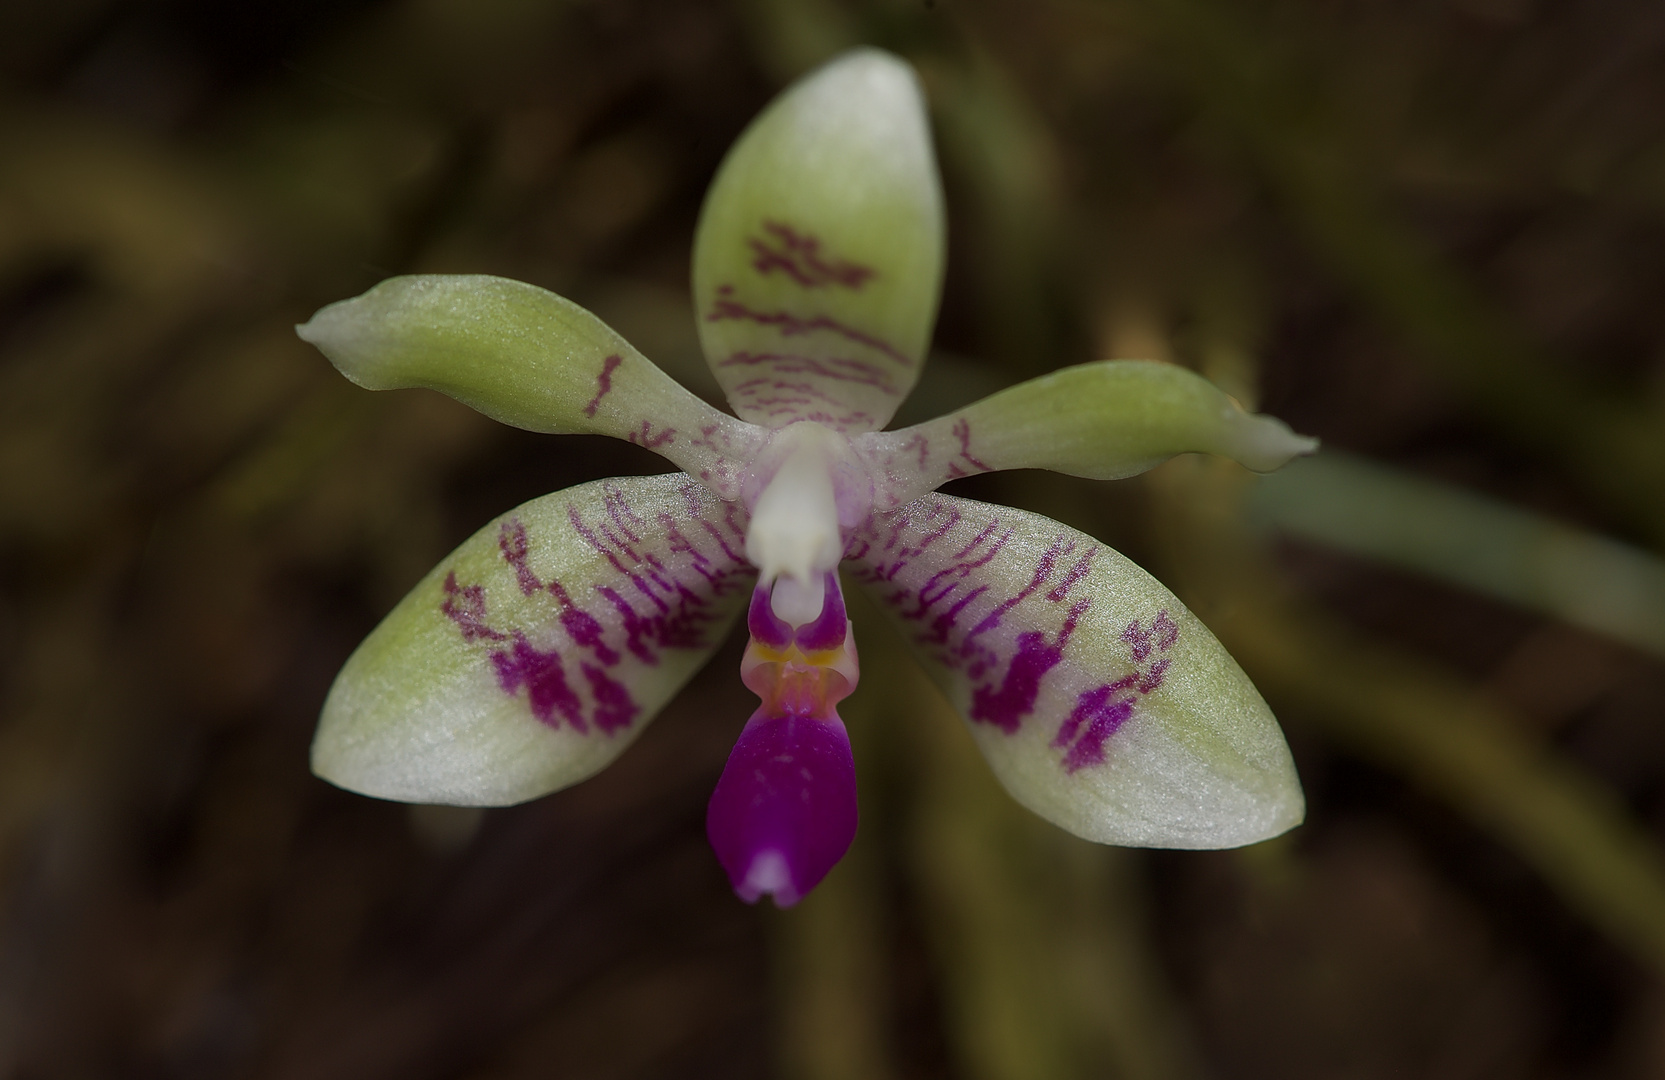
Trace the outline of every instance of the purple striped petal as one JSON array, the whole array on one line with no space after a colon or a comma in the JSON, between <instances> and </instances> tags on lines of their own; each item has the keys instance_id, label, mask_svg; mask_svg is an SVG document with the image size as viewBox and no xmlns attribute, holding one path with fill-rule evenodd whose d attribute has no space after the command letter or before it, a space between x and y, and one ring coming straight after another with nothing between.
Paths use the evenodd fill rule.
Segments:
<instances>
[{"instance_id":1,"label":"purple striped petal","mask_svg":"<svg viewBox=\"0 0 1665 1080\"><path fill-rule=\"evenodd\" d=\"M856 531L847 550L846 567L890 615L968 724L973 736L1006 788L1026 807L1080 836L1103 843L1190 848L1233 847L1275 836L1300 822L1305 808L1292 761L1276 722L1249 680L1205 626L1153 577L1091 537L1033 513L933 494L890 514L876 515Z\"/></svg>"},{"instance_id":2,"label":"purple striped petal","mask_svg":"<svg viewBox=\"0 0 1665 1080\"><path fill-rule=\"evenodd\" d=\"M835 712L824 718L790 714L769 716L761 709L753 716L737 741L708 805L707 835L738 896L750 904L769 893L779 908L792 906L819 883L848 850L857 828L857 799L853 758L845 727Z\"/></svg>"}]
</instances>

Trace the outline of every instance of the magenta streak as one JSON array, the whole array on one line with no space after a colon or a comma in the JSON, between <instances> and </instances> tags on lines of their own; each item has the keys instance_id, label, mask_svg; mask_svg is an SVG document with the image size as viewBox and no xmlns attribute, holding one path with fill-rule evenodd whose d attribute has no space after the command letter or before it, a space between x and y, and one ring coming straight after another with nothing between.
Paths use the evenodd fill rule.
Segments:
<instances>
[{"instance_id":1,"label":"magenta streak","mask_svg":"<svg viewBox=\"0 0 1665 1080\"><path fill-rule=\"evenodd\" d=\"M572 640L582 648L590 650L599 662L608 667L615 666L621 658L619 654L605 643L603 627L594 617L574 603L564 587L557 581L551 581L548 589L556 598L562 609L559 618L563 628Z\"/></svg>"},{"instance_id":2,"label":"magenta streak","mask_svg":"<svg viewBox=\"0 0 1665 1080\"><path fill-rule=\"evenodd\" d=\"M1063 760L1065 771L1072 774L1083 767L1102 764L1105 760L1105 744L1133 713L1135 699L1128 698L1104 702L1087 714L1090 718L1086 732L1068 751ZM1075 713L1080 713L1082 708L1079 704ZM1076 721L1073 713L1070 721Z\"/></svg>"},{"instance_id":3,"label":"magenta streak","mask_svg":"<svg viewBox=\"0 0 1665 1080\"><path fill-rule=\"evenodd\" d=\"M970 715L971 719L994 724L1008 734L1015 733L1021 725L1022 718L1032 711L1038 694L1040 679L1062 660L1062 649L1047 642L1045 633L1030 630L1017 637L1018 653L1012 658L998 692L987 686L979 687L974 692Z\"/></svg>"},{"instance_id":4,"label":"magenta streak","mask_svg":"<svg viewBox=\"0 0 1665 1080\"><path fill-rule=\"evenodd\" d=\"M970 441L970 429L969 420L962 417L955 424L953 430L959 441L959 456L977 469L984 472L991 471L990 467L971 454L969 447Z\"/></svg>"},{"instance_id":5,"label":"magenta streak","mask_svg":"<svg viewBox=\"0 0 1665 1080\"><path fill-rule=\"evenodd\" d=\"M754 268L765 275L779 268L799 285L808 288L836 285L856 290L877 273L871 267L845 260L822 261L819 254L820 240L811 234L799 234L786 224L766 221L762 227L781 241L783 250L772 249L764 240L749 237L748 242L757 256L753 263Z\"/></svg>"},{"instance_id":6,"label":"magenta streak","mask_svg":"<svg viewBox=\"0 0 1665 1080\"><path fill-rule=\"evenodd\" d=\"M1114 682L1082 693L1072 714L1061 726L1052 743L1053 748L1070 747L1061 762L1067 773L1073 773L1083 767L1101 764L1105 761L1105 744L1133 713L1137 697L1114 700L1122 690L1133 689L1139 695L1148 695L1161 687L1173 658L1163 657L1144 671L1136 671ZM1135 619L1121 637L1131 645L1135 661L1149 655L1151 638L1155 637L1159 647L1165 651L1178 641L1179 629L1164 608L1153 620L1151 631L1141 631ZM1086 733L1081 733L1082 724L1087 724Z\"/></svg>"},{"instance_id":7,"label":"magenta streak","mask_svg":"<svg viewBox=\"0 0 1665 1080\"><path fill-rule=\"evenodd\" d=\"M529 596L542 589L542 584L528 566L529 541L526 529L518 519L510 519L501 526L499 538L499 547L505 561L514 569L519 587L523 594Z\"/></svg>"},{"instance_id":8,"label":"magenta streak","mask_svg":"<svg viewBox=\"0 0 1665 1080\"><path fill-rule=\"evenodd\" d=\"M495 651L489 655L504 693L514 695L523 684L527 687L530 710L538 720L552 727L559 727L558 711L578 733L587 733L587 726L582 719L579 700L567 683L559 654L553 651L542 652L531 647L523 635L517 632L512 651Z\"/></svg>"},{"instance_id":9,"label":"magenta streak","mask_svg":"<svg viewBox=\"0 0 1665 1080\"><path fill-rule=\"evenodd\" d=\"M674 443L676 431L674 428L665 428L655 435L650 420L643 419L639 431L631 432L626 438L627 441L645 448L655 450L664 445Z\"/></svg>"},{"instance_id":10,"label":"magenta streak","mask_svg":"<svg viewBox=\"0 0 1665 1080\"><path fill-rule=\"evenodd\" d=\"M1164 608L1158 614L1152 625L1152 631L1157 635L1159 646L1164 651L1168 651L1177 640L1179 635L1179 629Z\"/></svg>"},{"instance_id":11,"label":"magenta streak","mask_svg":"<svg viewBox=\"0 0 1665 1080\"><path fill-rule=\"evenodd\" d=\"M1104 707L1121 691L1133 687L1139 677L1133 673L1114 682L1083 692L1070 716L1062 724L1051 744L1054 748L1062 748L1070 744L1076 737L1082 724Z\"/></svg>"},{"instance_id":12,"label":"magenta streak","mask_svg":"<svg viewBox=\"0 0 1665 1080\"><path fill-rule=\"evenodd\" d=\"M741 350L732 353L729 358L719 363L718 367L770 365L774 374L767 378L769 382L781 375L807 375L873 387L890 396L899 397L902 393L894 384L890 372L876 365L851 358L834 357L820 358L800 354L780 353L754 353ZM757 379L745 381L752 386L749 392L757 392Z\"/></svg>"},{"instance_id":13,"label":"magenta streak","mask_svg":"<svg viewBox=\"0 0 1665 1080\"><path fill-rule=\"evenodd\" d=\"M604 545L591 529L583 522L576 508L569 505L568 510L569 522L574 531L596 551L608 560L615 570L622 574L630 573L611 549Z\"/></svg>"},{"instance_id":14,"label":"magenta streak","mask_svg":"<svg viewBox=\"0 0 1665 1080\"><path fill-rule=\"evenodd\" d=\"M923 470L928 459L930 446L930 441L923 434L916 434L901 447L901 451L917 450L917 468Z\"/></svg>"},{"instance_id":15,"label":"magenta streak","mask_svg":"<svg viewBox=\"0 0 1665 1080\"><path fill-rule=\"evenodd\" d=\"M916 595L920 605L913 612L899 612L904 618L923 619L938 602L947 598L972 571L988 564L1002 549L1012 534L1010 530L991 545L987 552L977 559L968 561L964 557L986 539L993 526L979 534L979 538L955 556L959 561L935 574L920 586ZM930 536L916 549L906 554L916 555L940 536ZM956 612L965 605L962 601L954 607ZM986 585L974 590L974 594L983 592ZM905 559L898 566L905 565Z\"/></svg>"},{"instance_id":16,"label":"magenta streak","mask_svg":"<svg viewBox=\"0 0 1665 1080\"><path fill-rule=\"evenodd\" d=\"M494 641L506 640L506 635L493 629L485 624L486 607L482 585L476 584L459 587L454 571L448 573L442 587L446 597L441 605L441 612L457 625L465 641L484 639Z\"/></svg>"},{"instance_id":17,"label":"magenta streak","mask_svg":"<svg viewBox=\"0 0 1665 1080\"><path fill-rule=\"evenodd\" d=\"M949 513L943 524L931 532L922 536L913 546L904 546L897 554L902 557L913 557L921 554L952 531L962 519L962 515L956 510ZM958 560L963 559L992 533L998 525L997 521L991 523L974 539L951 558Z\"/></svg>"},{"instance_id":18,"label":"magenta streak","mask_svg":"<svg viewBox=\"0 0 1665 1080\"><path fill-rule=\"evenodd\" d=\"M1143 662L1149 655L1152 648L1150 631L1141 628L1137 618L1126 626L1119 639L1131 647L1131 658L1137 663Z\"/></svg>"},{"instance_id":19,"label":"magenta streak","mask_svg":"<svg viewBox=\"0 0 1665 1080\"><path fill-rule=\"evenodd\" d=\"M598 390L596 394L583 409L585 416L594 417L601 401L612 388L611 375L622 363L622 357L615 354L608 356L604 359L603 366L597 377Z\"/></svg>"},{"instance_id":20,"label":"magenta streak","mask_svg":"<svg viewBox=\"0 0 1665 1080\"><path fill-rule=\"evenodd\" d=\"M732 549L715 524L704 519L700 519L700 523L710 536L716 541L723 551L725 556L733 563L740 563L744 561L739 554Z\"/></svg>"},{"instance_id":21,"label":"magenta streak","mask_svg":"<svg viewBox=\"0 0 1665 1080\"><path fill-rule=\"evenodd\" d=\"M774 326L782 336L787 337L819 331L831 332L883 354L904 368L914 367L913 361L894 346L883 339L856 329L840 321L824 315L805 317L783 311L767 312L756 311L735 300L724 297L715 299L712 310L706 317L708 322L731 320L751 321L763 326Z\"/></svg>"},{"instance_id":22,"label":"magenta streak","mask_svg":"<svg viewBox=\"0 0 1665 1080\"><path fill-rule=\"evenodd\" d=\"M966 636L959 651L969 656L975 638L999 626L1004 615L1035 592L1052 574L1058 557L1073 548L1073 542L1067 546L1059 539L1041 556L1030 583L1015 596L1004 601L987 615Z\"/></svg>"},{"instance_id":23,"label":"magenta streak","mask_svg":"<svg viewBox=\"0 0 1665 1080\"><path fill-rule=\"evenodd\" d=\"M1023 717L1033 712L1041 678L1059 663L1081 615L1091 603L1084 598L1071 608L1055 642L1049 644L1043 631L1027 631L1017 638L1018 650L1009 663L999 689L994 691L987 684L974 690L970 718L995 724L1008 734L1016 732L1021 725Z\"/></svg>"},{"instance_id":24,"label":"magenta streak","mask_svg":"<svg viewBox=\"0 0 1665 1080\"><path fill-rule=\"evenodd\" d=\"M845 404L842 400L809 382L780 382L770 379L748 380L748 384L762 382L769 383L769 387L746 385L745 391L750 397L769 389L783 393L796 393L805 395L804 403L817 400L834 405ZM774 401L796 400L798 399L777 398L773 399L755 398L755 403L761 405L768 404ZM736 392L742 392L742 387L736 387Z\"/></svg>"},{"instance_id":25,"label":"magenta streak","mask_svg":"<svg viewBox=\"0 0 1665 1080\"><path fill-rule=\"evenodd\" d=\"M667 548L672 554L687 554L698 569L709 577L704 568L711 566L711 559L692 543L676 524L672 514L662 511L658 518L658 523L665 533L667 542Z\"/></svg>"},{"instance_id":26,"label":"magenta streak","mask_svg":"<svg viewBox=\"0 0 1665 1080\"><path fill-rule=\"evenodd\" d=\"M627 636L626 649L648 666L657 666L658 657L648 645L646 639L658 637L653 621L644 618L622 597L611 586L597 586L597 592L610 603L620 615Z\"/></svg>"},{"instance_id":27,"label":"magenta streak","mask_svg":"<svg viewBox=\"0 0 1665 1080\"><path fill-rule=\"evenodd\" d=\"M1148 694L1159 688L1163 684L1165 673L1171 664L1171 658L1163 658L1153 665L1141 679L1137 688L1140 694Z\"/></svg>"},{"instance_id":28,"label":"magenta streak","mask_svg":"<svg viewBox=\"0 0 1665 1080\"><path fill-rule=\"evenodd\" d=\"M1089 573L1091 565L1098 549L1092 548L1074 565L1062 581L1046 594L1046 600L1056 603L1064 600L1072 586L1077 584Z\"/></svg>"},{"instance_id":29,"label":"magenta streak","mask_svg":"<svg viewBox=\"0 0 1665 1080\"><path fill-rule=\"evenodd\" d=\"M951 557L956 560L963 560L968 556L990 536L1000 526L1000 522L998 518L991 520L975 537L958 552ZM994 550L998 550L1010 537L1012 531L1008 532L996 546ZM954 521L958 521L959 516L957 510L954 514ZM925 545L922 544L918 550L922 551Z\"/></svg>"},{"instance_id":30,"label":"magenta streak","mask_svg":"<svg viewBox=\"0 0 1665 1080\"><path fill-rule=\"evenodd\" d=\"M903 533L913 524L912 520L905 511L900 511L892 515L892 526L883 546L883 550L887 552L893 550L900 541Z\"/></svg>"},{"instance_id":31,"label":"magenta streak","mask_svg":"<svg viewBox=\"0 0 1665 1080\"><path fill-rule=\"evenodd\" d=\"M988 585L980 585L968 592L946 612L936 618L932 623L932 634L927 638L920 639L929 643L947 645L950 632L958 622L958 618L963 609L987 591Z\"/></svg>"},{"instance_id":32,"label":"magenta streak","mask_svg":"<svg viewBox=\"0 0 1665 1080\"><path fill-rule=\"evenodd\" d=\"M639 543L642 538L640 530L645 530L645 523L629 507L621 490L615 487L604 488L604 504L610 518L630 542ZM634 530L626 519L634 525Z\"/></svg>"},{"instance_id":33,"label":"magenta streak","mask_svg":"<svg viewBox=\"0 0 1665 1080\"><path fill-rule=\"evenodd\" d=\"M634 702L625 686L610 677L602 670L587 664L580 664L581 670L589 682L595 704L593 716L597 725L604 733L610 734L629 725L641 708Z\"/></svg>"}]
</instances>

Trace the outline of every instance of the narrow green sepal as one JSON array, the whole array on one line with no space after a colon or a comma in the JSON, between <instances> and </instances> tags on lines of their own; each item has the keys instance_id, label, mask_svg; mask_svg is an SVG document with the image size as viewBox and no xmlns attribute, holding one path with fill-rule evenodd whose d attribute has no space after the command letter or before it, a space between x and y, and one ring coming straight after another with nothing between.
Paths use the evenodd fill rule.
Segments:
<instances>
[{"instance_id":1,"label":"narrow green sepal","mask_svg":"<svg viewBox=\"0 0 1665 1080\"><path fill-rule=\"evenodd\" d=\"M1207 452L1229 457L1257 472L1269 472L1318 447L1318 440L1294 434L1280 419L1245 411L1230 397L1198 374L1171 364L1137 361L1106 361L1062 369L1009 388L955 412L914 427L866 437L869 460L899 463L883 470L895 477L878 506L899 506L950 479L987 471L1023 468L1042 468L1094 479L1117 479L1143 472L1181 452Z\"/></svg>"},{"instance_id":2,"label":"narrow green sepal","mask_svg":"<svg viewBox=\"0 0 1665 1080\"><path fill-rule=\"evenodd\" d=\"M300 337L319 348L343 374L360 386L375 390L422 387L440 391L503 423L538 432L603 434L648 446L731 498L726 480L762 434L703 402L648 360L598 318L573 302L533 285L486 275L418 275L390 278L356 298L328 305L296 329Z\"/></svg>"}]
</instances>

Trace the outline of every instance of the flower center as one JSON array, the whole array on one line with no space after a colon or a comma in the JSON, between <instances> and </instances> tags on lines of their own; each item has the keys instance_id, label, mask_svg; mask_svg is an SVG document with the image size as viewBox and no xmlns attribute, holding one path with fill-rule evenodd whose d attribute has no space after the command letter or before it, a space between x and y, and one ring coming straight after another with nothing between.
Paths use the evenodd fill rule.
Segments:
<instances>
[{"instance_id":1,"label":"flower center","mask_svg":"<svg viewBox=\"0 0 1665 1080\"><path fill-rule=\"evenodd\" d=\"M873 482L845 436L813 421L800 421L779 430L753 463L741 494L752 515L746 539L746 556L760 571L760 586L772 589L770 603L774 615L791 627L801 627L816 620L823 613L823 575L835 569L842 556L847 531L866 517L873 502Z\"/></svg>"}]
</instances>

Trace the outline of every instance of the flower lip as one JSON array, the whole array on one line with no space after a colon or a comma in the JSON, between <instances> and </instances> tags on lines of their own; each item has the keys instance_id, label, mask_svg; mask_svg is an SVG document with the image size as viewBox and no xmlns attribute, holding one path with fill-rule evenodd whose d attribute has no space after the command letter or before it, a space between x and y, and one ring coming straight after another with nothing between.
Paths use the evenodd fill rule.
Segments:
<instances>
[{"instance_id":1,"label":"flower lip","mask_svg":"<svg viewBox=\"0 0 1665 1080\"><path fill-rule=\"evenodd\" d=\"M847 851L854 837L858 819L854 765L847 733L835 713L824 719L790 715L770 716L761 710L751 718L738 740L708 805L707 836L739 897L749 903L768 893L779 907L789 907L818 884Z\"/></svg>"}]
</instances>

